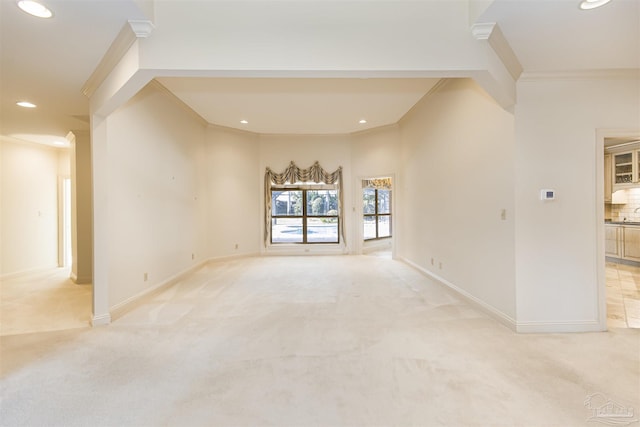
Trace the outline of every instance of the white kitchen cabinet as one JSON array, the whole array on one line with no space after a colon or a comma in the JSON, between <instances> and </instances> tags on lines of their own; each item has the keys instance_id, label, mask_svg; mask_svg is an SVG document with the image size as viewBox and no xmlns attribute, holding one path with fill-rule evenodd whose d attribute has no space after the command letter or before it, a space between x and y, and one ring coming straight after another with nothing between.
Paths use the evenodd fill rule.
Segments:
<instances>
[{"instance_id":1,"label":"white kitchen cabinet","mask_svg":"<svg viewBox=\"0 0 640 427\"><path fill-rule=\"evenodd\" d=\"M636 176L634 165L635 165L635 160L637 156L637 150L612 155L615 161L613 161L614 173L614 185L620 185L629 184L633 183Z\"/></svg>"},{"instance_id":2,"label":"white kitchen cabinet","mask_svg":"<svg viewBox=\"0 0 640 427\"><path fill-rule=\"evenodd\" d=\"M617 225L605 225L605 254L607 257L620 258L622 257L621 249L621 245L622 241L620 236L622 227Z\"/></svg>"},{"instance_id":3,"label":"white kitchen cabinet","mask_svg":"<svg viewBox=\"0 0 640 427\"><path fill-rule=\"evenodd\" d=\"M632 227L622 226L622 247L623 251L622 258L627 260L636 261L640 262L640 227Z\"/></svg>"},{"instance_id":4,"label":"white kitchen cabinet","mask_svg":"<svg viewBox=\"0 0 640 427\"><path fill-rule=\"evenodd\" d=\"M620 148L609 150L612 157L611 163L612 191L615 192L616 190L633 187L640 185L640 148L637 144L620 151ZM605 190L605 199L608 196ZM605 174L607 173L605 164ZM605 185L607 177L605 175Z\"/></svg>"},{"instance_id":5,"label":"white kitchen cabinet","mask_svg":"<svg viewBox=\"0 0 640 427\"><path fill-rule=\"evenodd\" d=\"M610 224L605 224L605 256L612 259L631 261L640 263L640 225Z\"/></svg>"}]
</instances>

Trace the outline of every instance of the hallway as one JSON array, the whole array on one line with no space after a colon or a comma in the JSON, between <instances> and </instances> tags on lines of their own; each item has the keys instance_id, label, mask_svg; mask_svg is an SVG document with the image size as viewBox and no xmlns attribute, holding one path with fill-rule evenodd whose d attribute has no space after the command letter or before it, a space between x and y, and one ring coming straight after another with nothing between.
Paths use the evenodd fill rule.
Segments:
<instances>
[{"instance_id":1,"label":"hallway","mask_svg":"<svg viewBox=\"0 0 640 427\"><path fill-rule=\"evenodd\" d=\"M606 333L558 334L516 334L403 263L381 256L245 257L208 265L174 286L144 300L106 327L2 337L1 425L187 426L346 425L420 425L583 426L591 413L583 401L598 392L626 407L640 408L638 391L640 330L618 328Z\"/></svg>"},{"instance_id":2,"label":"hallway","mask_svg":"<svg viewBox=\"0 0 640 427\"><path fill-rule=\"evenodd\" d=\"M90 327L92 300L92 285L75 285L69 277L69 268L56 268L35 273L27 274L0 281L0 335L10 335Z\"/></svg>"}]
</instances>

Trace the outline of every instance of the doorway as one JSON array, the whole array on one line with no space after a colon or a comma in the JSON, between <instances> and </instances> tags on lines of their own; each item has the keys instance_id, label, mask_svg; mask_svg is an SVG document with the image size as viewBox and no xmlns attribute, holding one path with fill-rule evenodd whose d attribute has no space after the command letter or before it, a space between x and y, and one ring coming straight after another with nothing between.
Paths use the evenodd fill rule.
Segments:
<instances>
[{"instance_id":1,"label":"doorway","mask_svg":"<svg viewBox=\"0 0 640 427\"><path fill-rule=\"evenodd\" d=\"M72 233L71 212L72 208L71 199L71 177L61 177L59 187L59 205L58 248L58 266L62 268L70 268L72 263Z\"/></svg>"},{"instance_id":2,"label":"doorway","mask_svg":"<svg viewBox=\"0 0 640 427\"><path fill-rule=\"evenodd\" d=\"M363 178L360 181L360 191L359 198L361 201L362 210L360 213L360 241L362 249L362 253L368 254L373 253L387 255L392 258L393 247L395 215L393 191L393 187L394 181L392 176L387 175L385 176L379 176Z\"/></svg>"},{"instance_id":3,"label":"doorway","mask_svg":"<svg viewBox=\"0 0 640 427\"><path fill-rule=\"evenodd\" d=\"M603 214L599 219L598 230L603 241L600 266L599 306L601 310L601 322L608 328L640 328L640 132L608 131L598 133L598 142L597 146L599 162L603 165L598 184L602 198L598 198Z\"/></svg>"}]
</instances>

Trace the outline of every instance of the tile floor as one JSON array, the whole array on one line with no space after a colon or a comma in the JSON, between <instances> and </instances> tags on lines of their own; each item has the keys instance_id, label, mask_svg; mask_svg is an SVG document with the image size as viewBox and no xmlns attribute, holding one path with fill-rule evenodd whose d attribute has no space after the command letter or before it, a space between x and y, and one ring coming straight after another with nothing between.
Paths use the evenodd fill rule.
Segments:
<instances>
[{"instance_id":1,"label":"tile floor","mask_svg":"<svg viewBox=\"0 0 640 427\"><path fill-rule=\"evenodd\" d=\"M630 266L622 264L606 262L606 269L607 318L607 324L609 328L640 328L640 267Z\"/></svg>"}]
</instances>

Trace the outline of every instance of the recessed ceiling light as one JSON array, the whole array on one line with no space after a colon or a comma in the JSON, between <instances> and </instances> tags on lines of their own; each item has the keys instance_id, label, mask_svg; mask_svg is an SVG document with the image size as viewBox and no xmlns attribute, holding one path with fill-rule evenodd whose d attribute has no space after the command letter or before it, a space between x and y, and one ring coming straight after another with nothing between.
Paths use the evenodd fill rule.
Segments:
<instances>
[{"instance_id":1,"label":"recessed ceiling light","mask_svg":"<svg viewBox=\"0 0 640 427\"><path fill-rule=\"evenodd\" d=\"M588 10L597 8L602 6L610 2L610 0L583 0L580 4L580 9L584 10Z\"/></svg>"},{"instance_id":2,"label":"recessed ceiling light","mask_svg":"<svg viewBox=\"0 0 640 427\"><path fill-rule=\"evenodd\" d=\"M243 119L243 120L240 121L241 124L248 124L248 121Z\"/></svg>"},{"instance_id":3,"label":"recessed ceiling light","mask_svg":"<svg viewBox=\"0 0 640 427\"><path fill-rule=\"evenodd\" d=\"M32 0L18 0L17 3L18 7L25 12L33 16L41 18L49 18L53 16L52 11L42 4Z\"/></svg>"},{"instance_id":4,"label":"recessed ceiling light","mask_svg":"<svg viewBox=\"0 0 640 427\"><path fill-rule=\"evenodd\" d=\"M32 103L25 101L20 101L15 104L17 105L26 108L36 108L36 105Z\"/></svg>"},{"instance_id":5,"label":"recessed ceiling light","mask_svg":"<svg viewBox=\"0 0 640 427\"><path fill-rule=\"evenodd\" d=\"M367 120L363 119L359 120L359 123L362 124L366 124L367 122Z\"/></svg>"}]
</instances>

